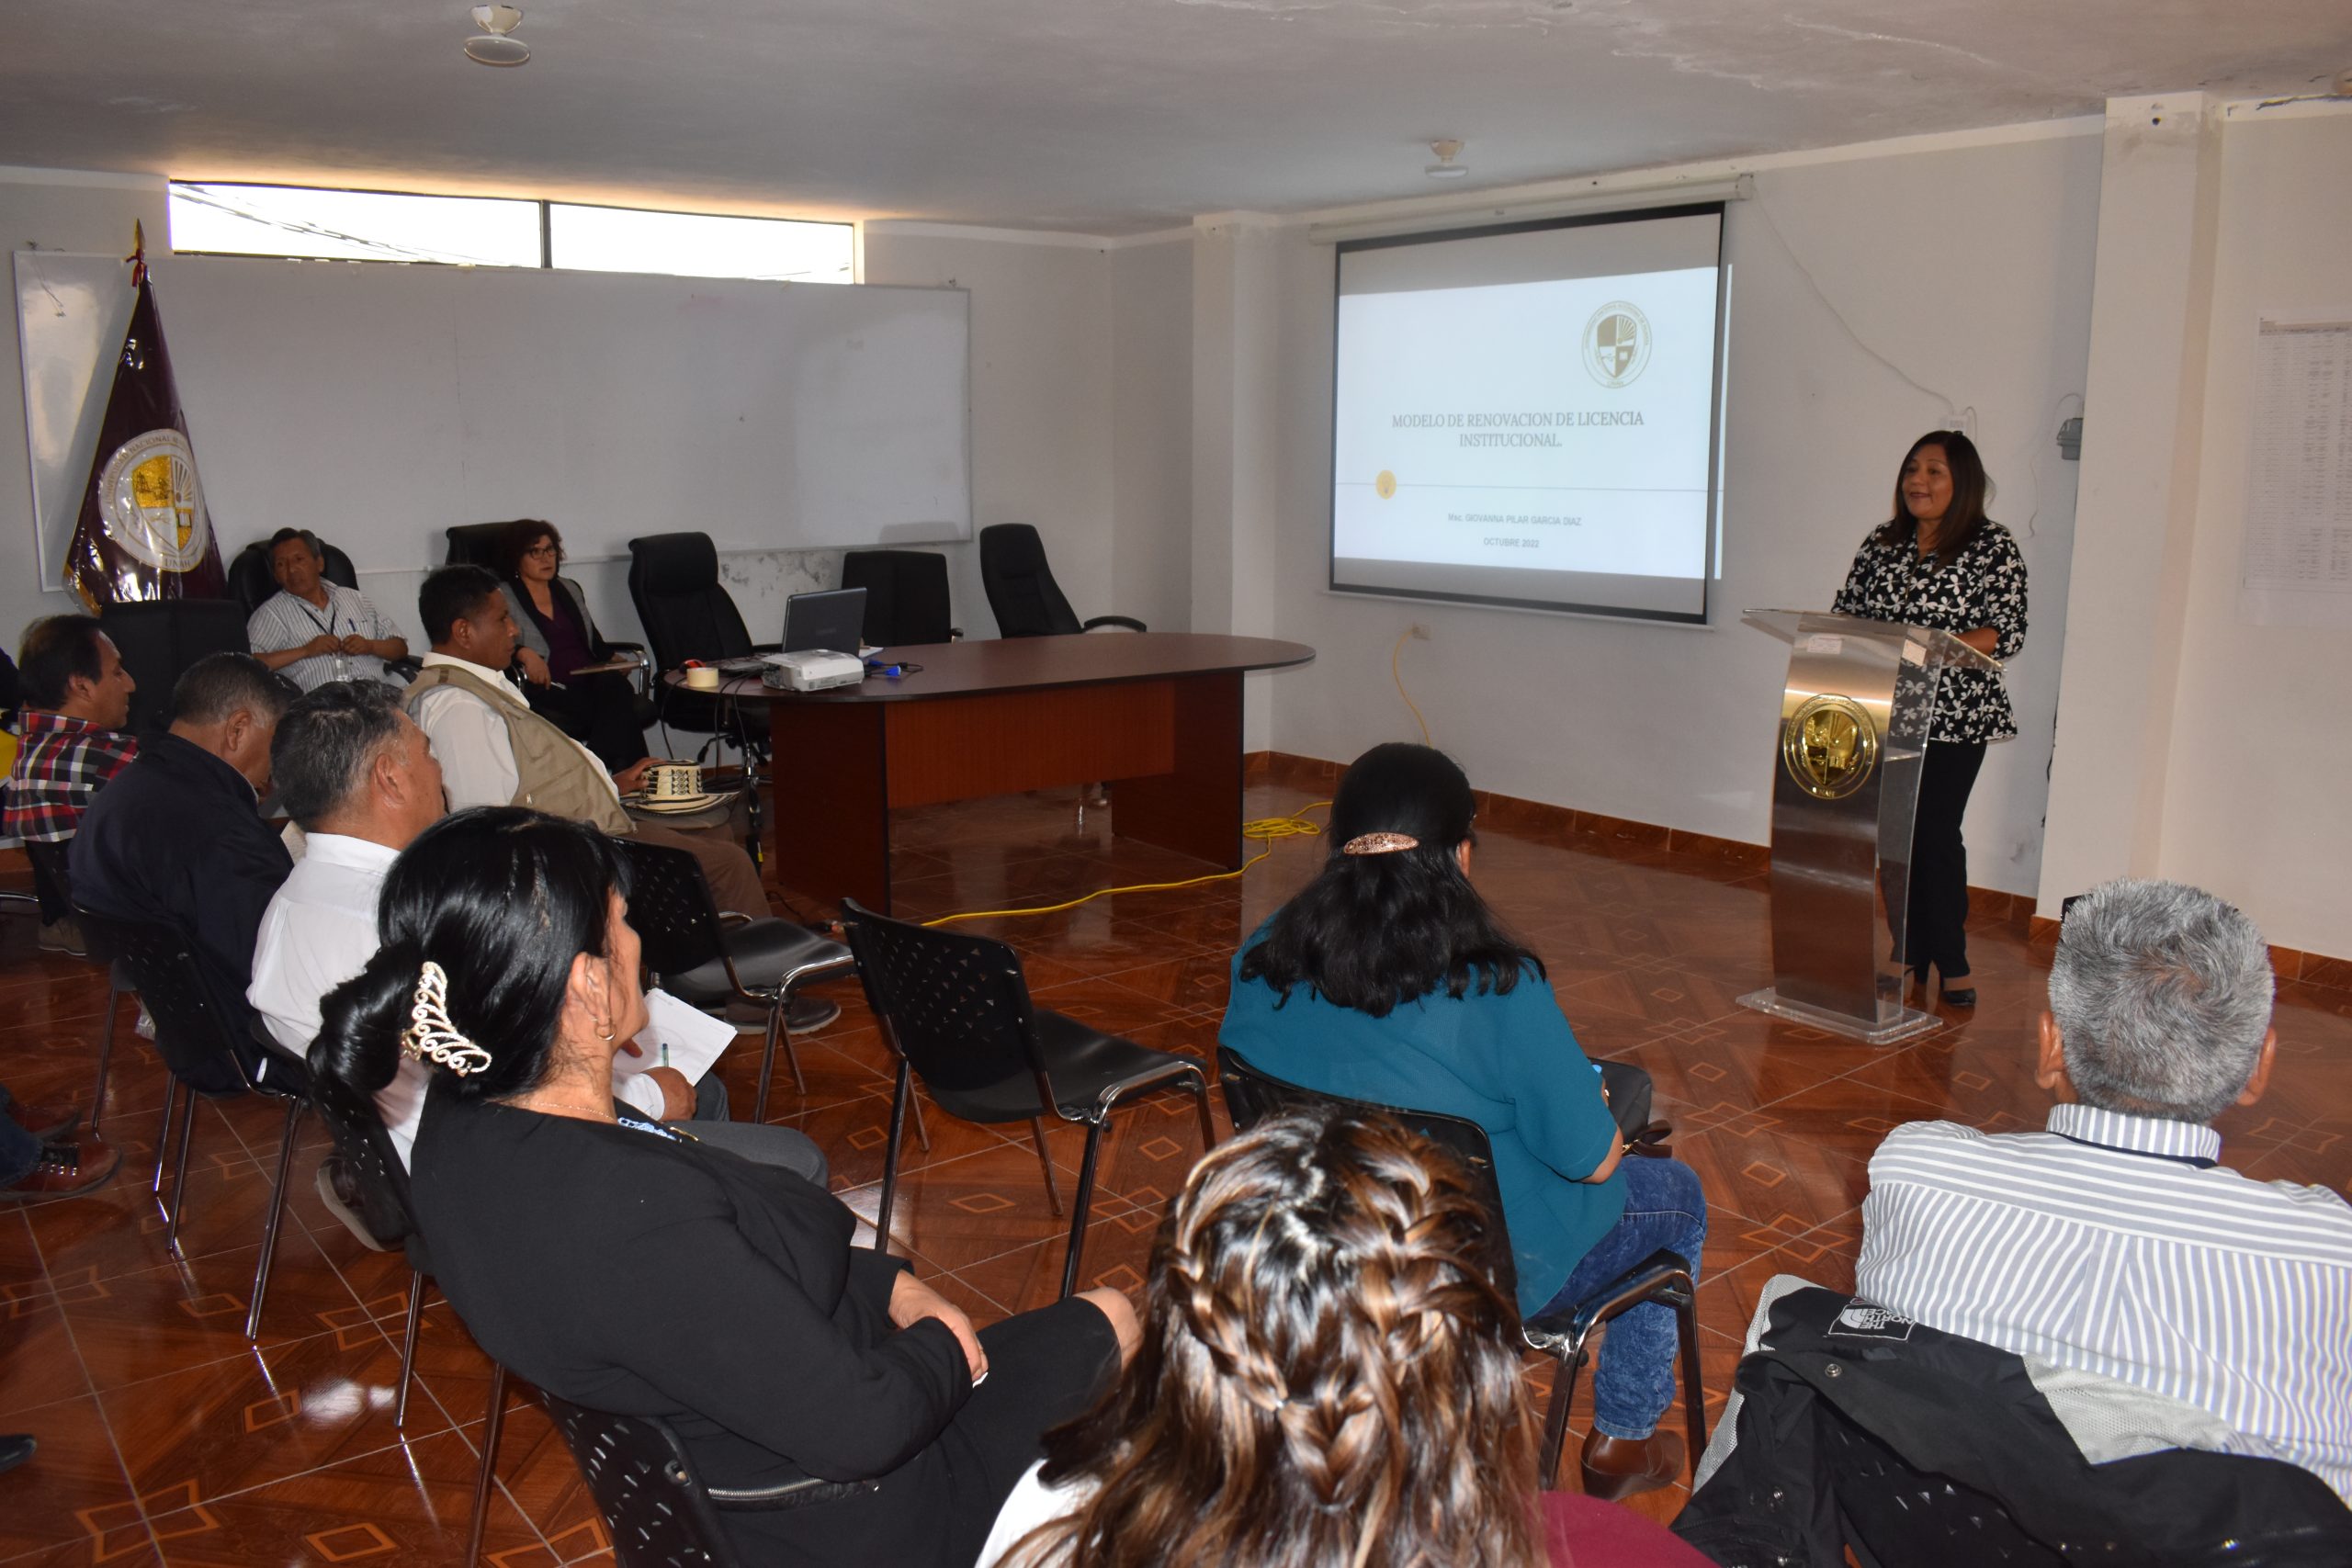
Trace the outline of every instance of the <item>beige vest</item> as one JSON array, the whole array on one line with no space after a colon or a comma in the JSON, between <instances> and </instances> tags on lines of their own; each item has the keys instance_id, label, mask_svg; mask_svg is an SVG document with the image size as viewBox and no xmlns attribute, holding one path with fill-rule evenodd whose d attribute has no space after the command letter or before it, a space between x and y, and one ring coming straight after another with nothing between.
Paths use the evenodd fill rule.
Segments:
<instances>
[{"instance_id":1,"label":"beige vest","mask_svg":"<svg viewBox=\"0 0 2352 1568\"><path fill-rule=\"evenodd\" d=\"M633 836L635 824L622 809L594 762L557 726L523 706L471 673L447 664L424 667L407 691L406 706L413 718L421 694L435 686L453 685L472 694L490 706L505 727L518 778L517 791L511 804L591 824L612 836Z\"/></svg>"}]
</instances>

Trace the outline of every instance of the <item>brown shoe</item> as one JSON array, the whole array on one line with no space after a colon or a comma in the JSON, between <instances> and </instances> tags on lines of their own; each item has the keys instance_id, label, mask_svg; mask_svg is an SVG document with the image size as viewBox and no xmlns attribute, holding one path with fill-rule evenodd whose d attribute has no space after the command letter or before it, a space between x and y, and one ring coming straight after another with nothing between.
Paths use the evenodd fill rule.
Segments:
<instances>
[{"instance_id":1,"label":"brown shoe","mask_svg":"<svg viewBox=\"0 0 2352 1568\"><path fill-rule=\"evenodd\" d=\"M83 1112L77 1108L63 1108L11 1101L6 1113L19 1126L45 1144L65 1136L80 1124Z\"/></svg>"},{"instance_id":2,"label":"brown shoe","mask_svg":"<svg viewBox=\"0 0 2352 1568\"><path fill-rule=\"evenodd\" d=\"M1593 1430L1583 1446L1581 1460L1581 1479L1585 1495L1607 1501L1619 1501L1639 1493L1670 1485L1681 1478L1686 1446L1681 1436L1660 1430L1643 1439L1619 1439Z\"/></svg>"},{"instance_id":3,"label":"brown shoe","mask_svg":"<svg viewBox=\"0 0 2352 1568\"><path fill-rule=\"evenodd\" d=\"M76 1141L45 1144L35 1169L13 1184L0 1189L0 1201L29 1201L74 1195L92 1190L112 1178L121 1155L96 1134L86 1134Z\"/></svg>"}]
</instances>

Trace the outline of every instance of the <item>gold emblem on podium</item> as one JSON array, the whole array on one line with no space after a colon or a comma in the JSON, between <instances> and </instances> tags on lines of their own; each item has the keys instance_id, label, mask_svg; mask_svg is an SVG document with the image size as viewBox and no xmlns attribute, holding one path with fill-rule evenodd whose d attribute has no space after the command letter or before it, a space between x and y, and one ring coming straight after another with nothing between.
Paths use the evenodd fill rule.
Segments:
<instances>
[{"instance_id":1,"label":"gold emblem on podium","mask_svg":"<svg viewBox=\"0 0 2352 1568\"><path fill-rule=\"evenodd\" d=\"M1781 746L1783 764L1792 780L1809 794L1823 800L1841 799L1859 790L1871 775L1878 758L1878 734L1866 709L1853 699L1835 693L1813 695L1784 719Z\"/></svg>"}]
</instances>

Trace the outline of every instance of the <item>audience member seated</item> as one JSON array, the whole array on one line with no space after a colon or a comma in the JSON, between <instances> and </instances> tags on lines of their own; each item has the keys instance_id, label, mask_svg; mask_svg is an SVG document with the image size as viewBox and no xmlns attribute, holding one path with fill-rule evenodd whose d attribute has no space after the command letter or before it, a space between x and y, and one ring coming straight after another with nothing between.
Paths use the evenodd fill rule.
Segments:
<instances>
[{"instance_id":1,"label":"audience member seated","mask_svg":"<svg viewBox=\"0 0 2352 1568\"><path fill-rule=\"evenodd\" d=\"M232 1044L251 1065L260 1059L244 996L263 911L292 867L288 851L258 813L270 782L271 742L278 720L297 694L291 683L246 654L215 653L190 665L173 687L170 725L93 800L73 841L68 863L76 904L111 918L171 925L190 941L214 1001L221 1008ZM187 1080L200 1091L231 1092L243 1083L223 1063L217 1074Z\"/></svg>"},{"instance_id":2,"label":"audience member seated","mask_svg":"<svg viewBox=\"0 0 2352 1568\"><path fill-rule=\"evenodd\" d=\"M307 1054L318 1032L322 999L336 986L358 974L378 949L377 908L382 882L400 852L444 814L443 777L424 734L401 709L398 693L378 682L337 682L322 686L295 703L279 725L271 752L278 799L304 835L305 852L268 906L262 921L247 997L276 1041L299 1055ZM812 1143L795 1129L729 1122L726 1089L714 1071L698 1087L664 1064L615 1076L614 1094L652 1120L692 1118L695 1134L751 1158L785 1166L822 1185L827 1163ZM403 1166L409 1163L429 1075L423 1063L403 1058L398 1074L375 1096ZM661 1049L659 1030L649 1030L637 1043L639 1052Z\"/></svg>"},{"instance_id":3,"label":"audience member seated","mask_svg":"<svg viewBox=\"0 0 2352 1568\"><path fill-rule=\"evenodd\" d=\"M399 685L398 678L386 672L386 662L405 658L409 649L396 625L382 615L361 592L326 581L324 555L316 536L307 530L281 527L270 540L270 567L280 591L255 608L247 625L253 652L271 670L282 671L304 692L333 681L368 680Z\"/></svg>"},{"instance_id":4,"label":"audience member seated","mask_svg":"<svg viewBox=\"0 0 2352 1568\"><path fill-rule=\"evenodd\" d=\"M1252 1568L1298 1563L1576 1565L1579 1568L1704 1568L1706 1560L1631 1511L1592 1498L1539 1490L1537 1430L1521 1367L1518 1310L1494 1289L1484 1258L1492 1223L1456 1161L1386 1120L1307 1115L1272 1119L1212 1150L1194 1168L1154 1244L1141 1351L1115 1394L1080 1422L1047 1434L1045 1461L1021 1478L981 1553L980 1568L1160 1564L1182 1540L1183 1561Z\"/></svg>"},{"instance_id":5,"label":"audience member seated","mask_svg":"<svg viewBox=\"0 0 2352 1568\"><path fill-rule=\"evenodd\" d=\"M600 636L579 584L559 573L564 558L560 531L545 521L523 518L509 525L499 541L502 585L521 641L515 656L523 675L522 687L532 709L550 718L570 736L585 743L609 770L621 771L644 753L644 734L637 717L636 698L627 675L614 671L581 675L582 667L610 663L615 650Z\"/></svg>"},{"instance_id":6,"label":"audience member seated","mask_svg":"<svg viewBox=\"0 0 2352 1568\"><path fill-rule=\"evenodd\" d=\"M1509 935L1471 884L1473 790L1458 765L1428 747L1389 743L1368 750L1351 766L1332 801L1324 870L1242 944L1220 1040L1259 1069L1309 1089L1472 1119L1487 1131L1518 1273L1519 1308L1527 1316L1584 1299L1663 1247L1699 1267L1706 1209L1696 1174L1677 1160L1626 1160L1598 1074L1583 1055L1535 956ZM1612 1320L1598 1355L1593 1429L1581 1452L1585 1493L1612 1500L1675 1482L1682 1471L1684 1441L1656 1428L1673 1394L1677 1328L1669 1307L1648 1302Z\"/></svg>"},{"instance_id":7,"label":"audience member seated","mask_svg":"<svg viewBox=\"0 0 2352 1568\"><path fill-rule=\"evenodd\" d=\"M1945 1121L1909 1123L1890 1133L1871 1160L1856 1292L1874 1303L1953 1334L2130 1383L2202 1408L2252 1440L2245 1450L2301 1464L2352 1500L2352 1205L2326 1188L2254 1180L2217 1163L2222 1140L2209 1123L2233 1105L2252 1105L2264 1092L2277 1045L2268 950L2250 919L2206 892L2177 884L2122 879L2095 889L2067 910L2050 978L2050 1010L2041 1014L2037 1082L2055 1099L2043 1132L1988 1134Z\"/></svg>"},{"instance_id":8,"label":"audience member seated","mask_svg":"<svg viewBox=\"0 0 2352 1568\"><path fill-rule=\"evenodd\" d=\"M25 704L19 749L7 776L0 829L27 843L62 843L72 839L94 795L137 756L137 739L126 730L134 681L96 616L65 614L39 620L28 628L18 652L18 674ZM69 915L43 922L39 940L44 949L82 955L85 950L78 927Z\"/></svg>"},{"instance_id":9,"label":"audience member seated","mask_svg":"<svg viewBox=\"0 0 2352 1568\"><path fill-rule=\"evenodd\" d=\"M609 1086L616 1046L645 1023L638 939L625 919L622 859L612 840L581 825L510 807L462 812L425 831L393 864L381 895L382 946L360 975L328 997L313 1066L364 1094L384 1087L402 1052L429 1060L435 1075L415 1146L413 1200L440 1286L482 1348L533 1383L594 1409L662 1417L676 1429L707 1485L746 1489L817 1481L799 1506L718 1516L746 1562L882 1563L967 1568L1046 1429L1078 1416L1111 1383L1138 1332L1119 1292L1093 1290L979 1331L897 1258L853 1243L858 1222L842 1203L793 1174L748 1163L615 1104Z\"/></svg>"},{"instance_id":10,"label":"audience member seated","mask_svg":"<svg viewBox=\"0 0 2352 1568\"><path fill-rule=\"evenodd\" d=\"M0 1085L0 1202L25 1201L77 1194L100 1186L113 1175L121 1155L92 1131L74 1136L82 1112L16 1101L5 1085Z\"/></svg>"}]
</instances>

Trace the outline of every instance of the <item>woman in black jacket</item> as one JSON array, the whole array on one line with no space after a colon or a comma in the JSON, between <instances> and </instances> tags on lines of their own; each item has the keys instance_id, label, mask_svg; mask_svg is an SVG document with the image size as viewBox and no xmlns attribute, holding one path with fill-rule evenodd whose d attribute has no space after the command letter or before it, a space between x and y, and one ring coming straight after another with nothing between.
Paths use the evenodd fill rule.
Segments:
<instances>
[{"instance_id":1,"label":"woman in black jacket","mask_svg":"<svg viewBox=\"0 0 2352 1568\"><path fill-rule=\"evenodd\" d=\"M614 660L616 649L600 636L579 583L560 572L564 558L560 534L550 522L521 518L506 525L499 539L498 573L519 635L515 659L529 705L588 747L611 771L622 770L644 756L644 736L628 676L619 671L593 670Z\"/></svg>"},{"instance_id":2,"label":"woman in black jacket","mask_svg":"<svg viewBox=\"0 0 2352 1568\"><path fill-rule=\"evenodd\" d=\"M1095 1290L976 1332L962 1313L888 1256L852 1244L857 1222L842 1203L788 1171L751 1165L638 1116L609 1092L613 1055L645 1022L637 938L626 920L624 863L608 840L585 826L509 807L451 816L419 838L390 870L379 906L382 947L364 972L329 996L312 1066L367 1095L390 1078L402 1052L435 1069L411 1172L414 1204L439 1284L484 1349L531 1382L590 1408L664 1418L679 1432L707 1485L759 1489L808 1477L823 1483L796 1507L721 1516L747 1563L970 1563L1046 1428L1079 1416L1112 1382L1138 1333L1124 1295Z\"/></svg>"}]
</instances>

